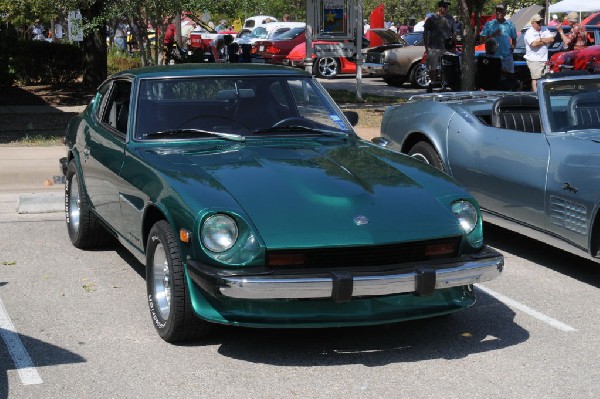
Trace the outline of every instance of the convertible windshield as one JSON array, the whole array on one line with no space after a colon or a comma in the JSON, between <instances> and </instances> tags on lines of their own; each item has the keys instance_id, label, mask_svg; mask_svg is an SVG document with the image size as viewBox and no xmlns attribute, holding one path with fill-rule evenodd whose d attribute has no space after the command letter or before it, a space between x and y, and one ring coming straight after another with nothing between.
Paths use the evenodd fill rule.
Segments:
<instances>
[{"instance_id":1,"label":"convertible windshield","mask_svg":"<svg viewBox=\"0 0 600 399\"><path fill-rule=\"evenodd\" d=\"M171 79L149 79L141 81L138 95L135 130L135 138L139 140L160 139L166 140L199 139L213 139L221 134L227 134L221 138L229 138L235 135L241 136L290 135L322 134L327 136L346 135L352 132L351 126L322 88L310 77L261 76L257 77L211 77ZM195 131L206 134L189 134Z\"/></svg>"},{"instance_id":2,"label":"convertible windshield","mask_svg":"<svg viewBox=\"0 0 600 399\"><path fill-rule=\"evenodd\" d=\"M600 79L589 79L582 76L579 80L562 80L544 83L542 91L547 108L551 131L558 132L565 132L573 130L590 129L600 129Z\"/></svg>"}]
</instances>

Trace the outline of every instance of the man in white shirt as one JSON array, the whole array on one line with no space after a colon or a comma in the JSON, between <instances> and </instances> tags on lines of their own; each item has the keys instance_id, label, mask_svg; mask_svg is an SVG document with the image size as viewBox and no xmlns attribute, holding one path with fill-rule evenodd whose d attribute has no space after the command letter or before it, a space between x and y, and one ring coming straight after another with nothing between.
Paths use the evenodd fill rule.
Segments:
<instances>
[{"instance_id":1,"label":"man in white shirt","mask_svg":"<svg viewBox=\"0 0 600 399\"><path fill-rule=\"evenodd\" d=\"M531 82L533 92L537 92L537 80L539 80L546 71L548 56L548 44L554 43L554 35L549 31L541 26L543 19L539 14L535 14L530 20L531 26L526 32L524 38L526 50L525 59L530 72L532 81Z\"/></svg>"}]
</instances>

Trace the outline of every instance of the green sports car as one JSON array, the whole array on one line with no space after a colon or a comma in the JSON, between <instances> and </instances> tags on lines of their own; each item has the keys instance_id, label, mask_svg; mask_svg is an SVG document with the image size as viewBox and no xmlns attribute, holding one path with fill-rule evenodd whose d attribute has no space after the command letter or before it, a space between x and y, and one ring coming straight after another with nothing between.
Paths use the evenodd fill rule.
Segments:
<instances>
[{"instance_id":1,"label":"green sports car","mask_svg":"<svg viewBox=\"0 0 600 399\"><path fill-rule=\"evenodd\" d=\"M109 244L115 237L146 266L147 298L154 327L165 341L173 342L204 337L214 323L256 327L317 327L371 325L447 314L473 305L475 298L472 284L493 279L503 271L503 256L484 245L480 209L471 195L444 174L408 156L379 147L356 136L350 121L357 122L357 114L342 112L314 78L298 69L256 64L186 65L140 68L119 73L104 82L85 111L71 121L67 129L66 218L68 233L74 246L83 249Z\"/></svg>"}]
</instances>

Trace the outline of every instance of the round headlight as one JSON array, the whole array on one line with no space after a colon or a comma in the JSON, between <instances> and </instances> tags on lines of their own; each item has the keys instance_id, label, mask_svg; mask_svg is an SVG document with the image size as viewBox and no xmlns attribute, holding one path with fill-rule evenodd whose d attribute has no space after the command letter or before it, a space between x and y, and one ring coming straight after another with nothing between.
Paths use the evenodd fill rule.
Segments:
<instances>
[{"instance_id":1,"label":"round headlight","mask_svg":"<svg viewBox=\"0 0 600 399\"><path fill-rule=\"evenodd\" d=\"M222 214L216 214L206 219L203 224L201 230L201 239L204 246L211 252L220 253L228 250L234 246L238 238L238 228L234 219L229 216Z\"/></svg>"},{"instance_id":2,"label":"round headlight","mask_svg":"<svg viewBox=\"0 0 600 399\"><path fill-rule=\"evenodd\" d=\"M476 228L478 220L478 214L477 210L474 205L467 201L458 201L452 204L452 211L457 218L461 227L466 234L470 233Z\"/></svg>"}]
</instances>

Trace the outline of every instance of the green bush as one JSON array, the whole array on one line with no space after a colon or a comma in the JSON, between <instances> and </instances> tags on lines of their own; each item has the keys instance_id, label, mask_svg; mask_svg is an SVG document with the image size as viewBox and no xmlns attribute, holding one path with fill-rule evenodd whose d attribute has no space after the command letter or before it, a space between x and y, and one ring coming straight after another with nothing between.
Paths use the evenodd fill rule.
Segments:
<instances>
[{"instance_id":1,"label":"green bush","mask_svg":"<svg viewBox=\"0 0 600 399\"><path fill-rule=\"evenodd\" d=\"M15 53L17 46L18 34L12 25L3 23L0 26L0 87L5 86L11 86L14 82L14 72L10 64L10 62Z\"/></svg>"},{"instance_id":2,"label":"green bush","mask_svg":"<svg viewBox=\"0 0 600 399\"><path fill-rule=\"evenodd\" d=\"M15 77L18 82L25 85L32 84L45 84L68 83L73 82L81 76L83 72L83 52L77 45L42 41L23 40L19 40L17 44L17 50L11 62Z\"/></svg>"},{"instance_id":3,"label":"green bush","mask_svg":"<svg viewBox=\"0 0 600 399\"><path fill-rule=\"evenodd\" d=\"M142 66L142 62L139 54L131 55L125 52L119 50L115 48L109 48L108 52L107 63L107 72L109 76L120 71L130 69L137 68Z\"/></svg>"}]
</instances>

